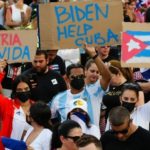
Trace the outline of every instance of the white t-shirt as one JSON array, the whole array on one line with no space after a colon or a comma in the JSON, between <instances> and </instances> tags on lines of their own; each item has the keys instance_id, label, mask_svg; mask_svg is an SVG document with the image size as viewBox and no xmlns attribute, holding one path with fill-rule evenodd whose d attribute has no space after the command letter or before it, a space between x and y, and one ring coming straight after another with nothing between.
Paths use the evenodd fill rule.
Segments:
<instances>
[{"instance_id":1,"label":"white t-shirt","mask_svg":"<svg viewBox=\"0 0 150 150\"><path fill-rule=\"evenodd\" d=\"M51 144L52 132L48 129L43 129L40 134L36 137L32 143L31 142L29 146L30 146L35 150L50 150L51 148ZM32 132L33 128L30 128L26 134L23 140L24 141L26 141L31 132Z\"/></svg>"},{"instance_id":2,"label":"white t-shirt","mask_svg":"<svg viewBox=\"0 0 150 150\"><path fill-rule=\"evenodd\" d=\"M14 115L12 124L13 124L12 126L12 130L10 138L18 140L21 140L22 136L24 131L27 131L31 128L33 127L27 123L26 120L26 116L22 108L23 107L19 107L19 109L15 109L14 111ZM5 148L5 150L9 150L11 149Z\"/></svg>"},{"instance_id":3,"label":"white t-shirt","mask_svg":"<svg viewBox=\"0 0 150 150\"><path fill-rule=\"evenodd\" d=\"M15 109L14 113L13 122L12 130L11 135L10 137L14 139L21 140L21 138L23 134L23 132L29 130L27 129L31 128L31 124L30 126L26 121L26 116L21 106L19 109Z\"/></svg>"}]
</instances>

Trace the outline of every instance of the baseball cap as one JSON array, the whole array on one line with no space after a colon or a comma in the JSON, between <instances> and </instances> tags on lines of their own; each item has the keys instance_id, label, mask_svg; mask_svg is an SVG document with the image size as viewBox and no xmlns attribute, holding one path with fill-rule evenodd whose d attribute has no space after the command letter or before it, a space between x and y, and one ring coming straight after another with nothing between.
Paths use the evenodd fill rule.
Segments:
<instances>
[{"instance_id":1,"label":"baseball cap","mask_svg":"<svg viewBox=\"0 0 150 150\"><path fill-rule=\"evenodd\" d=\"M70 101L69 106L69 112L70 112L75 109L78 108L79 108L85 111L86 112L88 112L87 107L87 102L84 100L80 98L76 99L74 99Z\"/></svg>"}]
</instances>

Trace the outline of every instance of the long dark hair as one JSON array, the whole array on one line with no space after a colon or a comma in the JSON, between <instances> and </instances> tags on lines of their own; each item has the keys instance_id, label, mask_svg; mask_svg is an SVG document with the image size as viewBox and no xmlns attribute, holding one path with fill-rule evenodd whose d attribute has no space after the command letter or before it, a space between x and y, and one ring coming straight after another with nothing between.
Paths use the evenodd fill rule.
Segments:
<instances>
[{"instance_id":1,"label":"long dark hair","mask_svg":"<svg viewBox=\"0 0 150 150\"><path fill-rule=\"evenodd\" d=\"M70 131L75 128L81 128L81 126L76 122L72 120L68 120L64 121L64 122L60 124L60 123L55 125L53 128L52 139L51 145L52 149L56 149L61 147L62 145L61 141L60 140L60 136L67 137Z\"/></svg>"},{"instance_id":2,"label":"long dark hair","mask_svg":"<svg viewBox=\"0 0 150 150\"><path fill-rule=\"evenodd\" d=\"M23 75L18 75L20 76L17 76L13 82L12 86L12 90L11 97L12 98L14 99L16 96L16 91L17 87L20 82L25 82L29 87L31 90L31 85L28 77L27 77Z\"/></svg>"},{"instance_id":3,"label":"long dark hair","mask_svg":"<svg viewBox=\"0 0 150 150\"><path fill-rule=\"evenodd\" d=\"M51 112L47 104L43 102L39 101L31 105L30 110L30 115L36 123L44 127L45 128L51 129L51 125L50 120L51 116Z\"/></svg>"}]
</instances>

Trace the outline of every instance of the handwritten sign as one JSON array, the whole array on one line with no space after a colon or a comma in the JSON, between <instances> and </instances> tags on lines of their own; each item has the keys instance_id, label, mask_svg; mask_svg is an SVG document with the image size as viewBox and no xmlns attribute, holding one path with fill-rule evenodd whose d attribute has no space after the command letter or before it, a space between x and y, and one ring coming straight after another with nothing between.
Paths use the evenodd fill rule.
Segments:
<instances>
[{"instance_id":1,"label":"handwritten sign","mask_svg":"<svg viewBox=\"0 0 150 150\"><path fill-rule=\"evenodd\" d=\"M122 41L121 56L121 63L123 67L146 67L144 68L148 67L149 69L150 65L150 24L148 23L123 23Z\"/></svg>"},{"instance_id":2,"label":"handwritten sign","mask_svg":"<svg viewBox=\"0 0 150 150\"><path fill-rule=\"evenodd\" d=\"M112 1L108 0L99 1L77 2L54 3L47 4L43 4L39 5L39 13L40 35L40 43L42 49L53 49L56 47L64 49L67 48L74 48L81 47L84 41L88 44L97 45L113 45L120 44L120 33L122 29L123 12L122 8L122 4L120 0L114 0Z\"/></svg>"},{"instance_id":3,"label":"handwritten sign","mask_svg":"<svg viewBox=\"0 0 150 150\"><path fill-rule=\"evenodd\" d=\"M36 49L37 41L37 32L34 30L10 30L8 31L1 31L0 34L0 59L7 59L9 63L16 62L29 62L33 60L35 54L37 47Z\"/></svg>"}]
</instances>

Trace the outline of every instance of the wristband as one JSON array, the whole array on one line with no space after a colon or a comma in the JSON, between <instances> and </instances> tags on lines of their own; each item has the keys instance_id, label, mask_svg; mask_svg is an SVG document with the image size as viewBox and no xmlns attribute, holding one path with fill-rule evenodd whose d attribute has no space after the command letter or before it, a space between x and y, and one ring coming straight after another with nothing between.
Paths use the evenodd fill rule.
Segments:
<instances>
[{"instance_id":1,"label":"wristband","mask_svg":"<svg viewBox=\"0 0 150 150\"><path fill-rule=\"evenodd\" d=\"M98 57L98 53L96 53L92 58L93 60Z\"/></svg>"}]
</instances>

